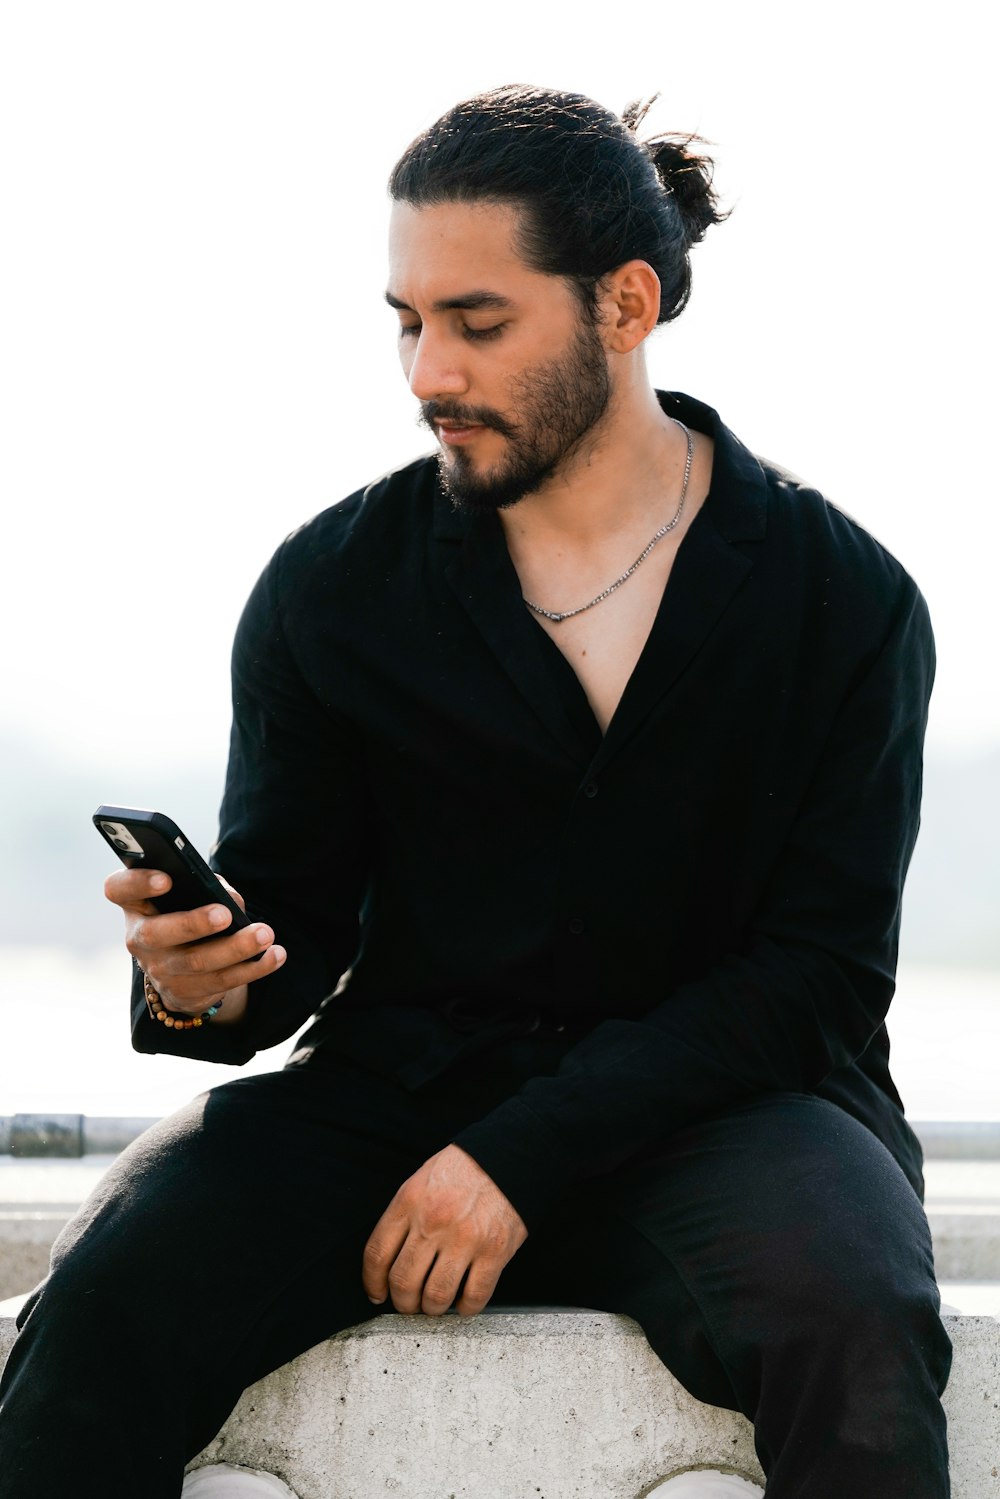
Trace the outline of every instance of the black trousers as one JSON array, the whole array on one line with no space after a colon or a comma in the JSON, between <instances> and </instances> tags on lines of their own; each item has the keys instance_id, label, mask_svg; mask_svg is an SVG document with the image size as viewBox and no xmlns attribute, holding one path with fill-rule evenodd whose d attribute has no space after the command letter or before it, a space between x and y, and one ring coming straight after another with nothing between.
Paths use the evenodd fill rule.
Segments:
<instances>
[{"instance_id":1,"label":"black trousers","mask_svg":"<svg viewBox=\"0 0 1000 1499\"><path fill-rule=\"evenodd\" d=\"M551 1042L531 1039L505 1043L416 1093L320 1054L304 1065L223 1084L149 1131L124 1152L54 1247L51 1274L28 1301L0 1389L0 1498L177 1499L185 1463L215 1435L246 1386L329 1335L377 1315L360 1285L362 1246L397 1186L461 1126L510 1094L524 1078L555 1065ZM575 1185L550 1222L535 1230L504 1272L495 1302L583 1305L636 1317L659 1357L697 1398L744 1412L753 1421L769 1499L944 1499L949 1493L945 1420L939 1400L950 1366L950 1346L940 1321L927 1222L915 1193L882 1143L833 1104L805 1095L775 1094L681 1132L615 1174Z\"/></svg>"}]
</instances>

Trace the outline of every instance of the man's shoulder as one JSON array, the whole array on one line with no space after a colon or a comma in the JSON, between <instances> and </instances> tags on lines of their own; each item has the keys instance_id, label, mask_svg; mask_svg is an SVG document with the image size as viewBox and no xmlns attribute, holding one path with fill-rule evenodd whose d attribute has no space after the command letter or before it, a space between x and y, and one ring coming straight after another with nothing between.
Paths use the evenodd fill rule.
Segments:
<instances>
[{"instance_id":1,"label":"man's shoulder","mask_svg":"<svg viewBox=\"0 0 1000 1499\"><path fill-rule=\"evenodd\" d=\"M435 457L425 456L393 469L310 518L286 536L272 553L252 592L244 612L244 626L270 628L269 622L280 620L285 631L309 633L317 620L349 620L364 613L374 597L408 586L419 573L418 560L438 528L439 518L447 505L438 483Z\"/></svg>"},{"instance_id":2,"label":"man's shoulder","mask_svg":"<svg viewBox=\"0 0 1000 1499\"><path fill-rule=\"evenodd\" d=\"M383 474L304 522L283 540L276 555L284 575L318 567L332 567L363 553L369 561L378 552L390 557L394 552L412 545L415 538L431 530L441 499L435 455L424 455Z\"/></svg>"},{"instance_id":3,"label":"man's shoulder","mask_svg":"<svg viewBox=\"0 0 1000 1499\"><path fill-rule=\"evenodd\" d=\"M786 466L758 453L728 428L714 408L682 392L657 392L663 411L710 436L714 443L714 466L709 511L724 539L737 544L749 543L764 572L770 572L774 582L813 589L817 580L838 579L849 588L894 597L917 588L893 553L836 500Z\"/></svg>"},{"instance_id":4,"label":"man's shoulder","mask_svg":"<svg viewBox=\"0 0 1000 1499\"><path fill-rule=\"evenodd\" d=\"M768 489L769 533L778 547L810 572L820 571L863 589L873 589L885 599L918 592L917 586L895 554L846 508L787 467L761 455L756 455Z\"/></svg>"}]
</instances>

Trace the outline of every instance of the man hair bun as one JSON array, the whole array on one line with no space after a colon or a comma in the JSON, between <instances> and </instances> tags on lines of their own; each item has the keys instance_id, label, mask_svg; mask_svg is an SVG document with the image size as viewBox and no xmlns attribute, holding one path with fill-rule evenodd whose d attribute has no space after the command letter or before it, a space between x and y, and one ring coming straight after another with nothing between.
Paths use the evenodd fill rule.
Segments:
<instances>
[{"instance_id":1,"label":"man hair bun","mask_svg":"<svg viewBox=\"0 0 1000 1499\"><path fill-rule=\"evenodd\" d=\"M729 214L719 209L717 195L713 185L714 161L706 154L699 154L691 147L711 144L696 134L661 132L639 143L649 155L664 190L673 196L685 229L688 245L700 242L709 227L726 219ZM659 96L658 92L645 99L631 102L622 113L622 123L638 139L638 128Z\"/></svg>"}]
</instances>

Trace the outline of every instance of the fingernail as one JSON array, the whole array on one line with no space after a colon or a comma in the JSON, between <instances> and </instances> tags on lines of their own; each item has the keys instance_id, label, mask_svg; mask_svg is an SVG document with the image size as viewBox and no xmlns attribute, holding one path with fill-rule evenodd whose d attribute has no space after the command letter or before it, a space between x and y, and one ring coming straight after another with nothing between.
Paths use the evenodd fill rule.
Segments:
<instances>
[{"instance_id":1,"label":"fingernail","mask_svg":"<svg viewBox=\"0 0 1000 1499\"><path fill-rule=\"evenodd\" d=\"M385 1297L375 1297L369 1295L368 1298L371 1303L375 1305L380 1305L384 1303Z\"/></svg>"},{"instance_id":2,"label":"fingernail","mask_svg":"<svg viewBox=\"0 0 1000 1499\"><path fill-rule=\"evenodd\" d=\"M285 961L286 955L286 950L282 947L278 946L274 946L271 950L274 955L277 964L280 965Z\"/></svg>"},{"instance_id":3,"label":"fingernail","mask_svg":"<svg viewBox=\"0 0 1000 1499\"><path fill-rule=\"evenodd\" d=\"M255 937L258 943L262 947L273 941L274 934L268 927L263 925L255 928Z\"/></svg>"},{"instance_id":4,"label":"fingernail","mask_svg":"<svg viewBox=\"0 0 1000 1499\"><path fill-rule=\"evenodd\" d=\"M149 887L152 891L163 891L169 886L169 878L161 873L150 876Z\"/></svg>"},{"instance_id":5,"label":"fingernail","mask_svg":"<svg viewBox=\"0 0 1000 1499\"><path fill-rule=\"evenodd\" d=\"M209 913L209 921L212 926L220 927L228 923L229 919L229 913L224 907L213 907Z\"/></svg>"}]
</instances>

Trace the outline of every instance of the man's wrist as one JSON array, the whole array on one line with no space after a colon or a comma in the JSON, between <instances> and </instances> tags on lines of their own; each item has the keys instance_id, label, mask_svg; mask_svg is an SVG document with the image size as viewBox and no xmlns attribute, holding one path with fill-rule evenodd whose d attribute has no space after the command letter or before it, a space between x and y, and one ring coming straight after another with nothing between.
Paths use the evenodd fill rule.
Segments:
<instances>
[{"instance_id":1,"label":"man's wrist","mask_svg":"<svg viewBox=\"0 0 1000 1499\"><path fill-rule=\"evenodd\" d=\"M179 1012L168 1008L147 973L143 970L143 992L150 1017L170 1029L184 1030L201 1027L205 1023L211 1021L220 1012L225 996L215 997L205 1009L197 1013Z\"/></svg>"},{"instance_id":2,"label":"man's wrist","mask_svg":"<svg viewBox=\"0 0 1000 1499\"><path fill-rule=\"evenodd\" d=\"M249 987L246 983L227 991L223 997L223 1002L218 1014L214 1017L211 1023L214 1028L235 1025L241 1022L245 1017L247 1011Z\"/></svg>"}]
</instances>

